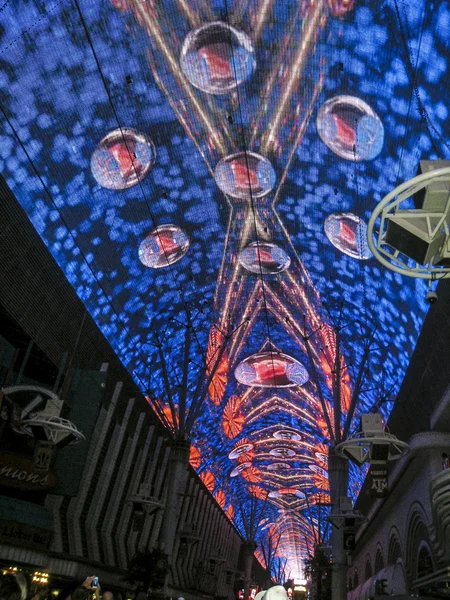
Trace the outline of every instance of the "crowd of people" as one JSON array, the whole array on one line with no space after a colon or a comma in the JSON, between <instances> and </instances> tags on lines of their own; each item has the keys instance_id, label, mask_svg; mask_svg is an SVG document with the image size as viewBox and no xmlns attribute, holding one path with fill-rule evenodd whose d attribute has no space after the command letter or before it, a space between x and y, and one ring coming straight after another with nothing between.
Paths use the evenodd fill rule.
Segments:
<instances>
[{"instance_id":1,"label":"crowd of people","mask_svg":"<svg viewBox=\"0 0 450 600\"><path fill-rule=\"evenodd\" d=\"M120 600L115 598L113 593L108 590L102 591L97 577L94 576L88 577L81 583L71 583L59 590L57 595L52 594L49 586L42 585L34 589L28 576L23 572L18 571L16 572L8 572L2 575L0 581L0 600L48 600L51 598L55 600L88 600L93 597L97 600Z\"/></svg>"},{"instance_id":2,"label":"crowd of people","mask_svg":"<svg viewBox=\"0 0 450 600\"><path fill-rule=\"evenodd\" d=\"M57 595L53 594L49 586L40 586L34 590L29 578L24 572L17 571L3 574L0 579L0 600L89 600L95 598L95 600L121 600L112 591L106 590L102 591L97 577L93 576L87 578L80 584L70 583L62 589L58 591ZM257 593L254 600L288 600L287 592L283 586L275 586ZM147 598L147 594L141 593L137 595L137 600L143 600ZM184 598L180 597L176 600L184 600Z\"/></svg>"}]
</instances>

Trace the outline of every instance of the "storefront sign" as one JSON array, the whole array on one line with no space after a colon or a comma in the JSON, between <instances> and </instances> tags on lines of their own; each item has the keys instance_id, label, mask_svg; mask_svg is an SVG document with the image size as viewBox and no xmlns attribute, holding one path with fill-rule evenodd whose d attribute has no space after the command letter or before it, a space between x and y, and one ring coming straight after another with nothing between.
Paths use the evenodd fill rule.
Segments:
<instances>
[{"instance_id":1,"label":"storefront sign","mask_svg":"<svg viewBox=\"0 0 450 600\"><path fill-rule=\"evenodd\" d=\"M371 484L370 488L372 496L379 498L387 497L388 493L388 472L387 465L372 465L369 472Z\"/></svg>"},{"instance_id":2,"label":"storefront sign","mask_svg":"<svg viewBox=\"0 0 450 600\"><path fill-rule=\"evenodd\" d=\"M33 458L11 453L0 453L0 485L16 488L23 490L45 490L53 487L56 483L56 478L53 472L46 472L41 469L36 468Z\"/></svg>"},{"instance_id":3,"label":"storefront sign","mask_svg":"<svg viewBox=\"0 0 450 600\"><path fill-rule=\"evenodd\" d=\"M52 532L41 528L25 524L19 523L15 521L6 521L0 520L0 543L24 547L37 550L48 550L52 537Z\"/></svg>"}]
</instances>

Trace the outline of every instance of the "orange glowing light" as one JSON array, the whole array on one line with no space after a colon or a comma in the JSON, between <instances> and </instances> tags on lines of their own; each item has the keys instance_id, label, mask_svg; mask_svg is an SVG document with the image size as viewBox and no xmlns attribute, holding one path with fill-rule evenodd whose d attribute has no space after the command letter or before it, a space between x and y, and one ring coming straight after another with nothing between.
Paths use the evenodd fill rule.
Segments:
<instances>
[{"instance_id":1,"label":"orange glowing light","mask_svg":"<svg viewBox=\"0 0 450 600\"><path fill-rule=\"evenodd\" d=\"M329 489L329 483L328 479L321 475L315 472L314 477L315 486L319 488L324 491L328 491Z\"/></svg>"},{"instance_id":2,"label":"orange glowing light","mask_svg":"<svg viewBox=\"0 0 450 600\"><path fill-rule=\"evenodd\" d=\"M334 331L329 324L322 324L322 337L328 350L327 354L321 354L320 359L320 365L328 387L332 391L333 385L333 378L332 365L334 365L336 348L336 336ZM345 360L342 356L341 373L341 399L342 409L345 411L349 409L352 391L351 390L350 376L348 371L346 368Z\"/></svg>"},{"instance_id":3,"label":"orange glowing light","mask_svg":"<svg viewBox=\"0 0 450 600\"><path fill-rule=\"evenodd\" d=\"M253 466L252 466L242 471L242 475L245 479L251 483L260 483L262 480L262 475L261 470Z\"/></svg>"},{"instance_id":4,"label":"orange glowing light","mask_svg":"<svg viewBox=\"0 0 450 600\"><path fill-rule=\"evenodd\" d=\"M255 452L252 450L241 455L237 458L237 462L240 463L247 462L251 462L255 455Z\"/></svg>"},{"instance_id":5,"label":"orange glowing light","mask_svg":"<svg viewBox=\"0 0 450 600\"><path fill-rule=\"evenodd\" d=\"M317 424L319 429L322 434L322 435L327 436L328 434L328 429L327 424L324 418L319 417L317 420Z\"/></svg>"},{"instance_id":6,"label":"orange glowing light","mask_svg":"<svg viewBox=\"0 0 450 600\"><path fill-rule=\"evenodd\" d=\"M214 373L214 375L208 388L209 395L212 402L217 406L219 406L223 398L228 380L228 373L229 367L228 360L228 356L225 350ZM209 370L214 365L221 346L225 342L223 334L214 326L210 331L206 361L207 367L206 373L209 374Z\"/></svg>"},{"instance_id":7,"label":"orange glowing light","mask_svg":"<svg viewBox=\"0 0 450 600\"><path fill-rule=\"evenodd\" d=\"M259 562L263 567L263 568L267 568L267 566L263 552L258 548L257 548L254 554L257 559Z\"/></svg>"},{"instance_id":8,"label":"orange glowing light","mask_svg":"<svg viewBox=\"0 0 450 600\"><path fill-rule=\"evenodd\" d=\"M332 370L328 361L326 357L322 354L320 356L320 366L323 373L325 377L327 385L329 389L332 389Z\"/></svg>"},{"instance_id":9,"label":"orange glowing light","mask_svg":"<svg viewBox=\"0 0 450 600\"><path fill-rule=\"evenodd\" d=\"M321 503L328 503L330 500L330 496L328 491L325 490L318 493L312 495L308 497L308 502L309 500L310 505Z\"/></svg>"},{"instance_id":10,"label":"orange glowing light","mask_svg":"<svg viewBox=\"0 0 450 600\"><path fill-rule=\"evenodd\" d=\"M232 523L234 519L234 517L235 511L233 506L234 505L230 504L227 509L225 514Z\"/></svg>"},{"instance_id":11,"label":"orange glowing light","mask_svg":"<svg viewBox=\"0 0 450 600\"><path fill-rule=\"evenodd\" d=\"M218 490L216 494L214 494L214 497L216 501L223 510L225 507L226 501L226 497L224 492L222 491L224 490Z\"/></svg>"},{"instance_id":12,"label":"orange glowing light","mask_svg":"<svg viewBox=\"0 0 450 600\"><path fill-rule=\"evenodd\" d=\"M200 452L196 447L192 446L190 448L189 460L190 464L193 468L197 470L200 467L201 463L201 456Z\"/></svg>"},{"instance_id":13,"label":"orange glowing light","mask_svg":"<svg viewBox=\"0 0 450 600\"><path fill-rule=\"evenodd\" d=\"M163 408L163 412L165 416L171 427L174 427L174 422L171 409L170 409L169 405L165 405ZM178 417L176 414L176 419L178 423ZM178 408L177 405L176 408Z\"/></svg>"},{"instance_id":14,"label":"orange glowing light","mask_svg":"<svg viewBox=\"0 0 450 600\"><path fill-rule=\"evenodd\" d=\"M261 499L262 500L266 500L268 493L266 490L259 486L255 485L250 485L248 489L250 493L251 494L257 498Z\"/></svg>"},{"instance_id":15,"label":"orange glowing light","mask_svg":"<svg viewBox=\"0 0 450 600\"><path fill-rule=\"evenodd\" d=\"M352 393L349 371L345 371L342 378L341 391L341 402L343 410L348 411L350 407L351 397Z\"/></svg>"},{"instance_id":16,"label":"orange glowing light","mask_svg":"<svg viewBox=\"0 0 450 600\"><path fill-rule=\"evenodd\" d=\"M209 471L203 471L200 475L200 479L201 479L205 486L211 493L214 491L215 485L215 479L213 474Z\"/></svg>"},{"instance_id":17,"label":"orange glowing light","mask_svg":"<svg viewBox=\"0 0 450 600\"><path fill-rule=\"evenodd\" d=\"M234 438L242 432L243 426L246 419L240 411L241 400L236 396L231 396L223 412L223 427L225 435L230 439Z\"/></svg>"},{"instance_id":18,"label":"orange glowing light","mask_svg":"<svg viewBox=\"0 0 450 600\"><path fill-rule=\"evenodd\" d=\"M146 400L154 410L156 415L166 428L168 424L170 428L174 429L174 422L171 409L168 403L161 407L160 403L153 401L146 395ZM155 410L155 405L159 406L160 410ZM175 410L178 411L178 405L175 405ZM176 419L178 423L178 415L176 412ZM162 415L160 413L161 410Z\"/></svg>"},{"instance_id":19,"label":"orange glowing light","mask_svg":"<svg viewBox=\"0 0 450 600\"><path fill-rule=\"evenodd\" d=\"M234 451L238 450L243 446L249 445L249 444L253 445L248 438L243 438L237 442L234 446L232 451Z\"/></svg>"},{"instance_id":20,"label":"orange glowing light","mask_svg":"<svg viewBox=\"0 0 450 600\"><path fill-rule=\"evenodd\" d=\"M298 491L298 489L296 488L280 488L276 491L281 494L284 495L296 495Z\"/></svg>"}]
</instances>

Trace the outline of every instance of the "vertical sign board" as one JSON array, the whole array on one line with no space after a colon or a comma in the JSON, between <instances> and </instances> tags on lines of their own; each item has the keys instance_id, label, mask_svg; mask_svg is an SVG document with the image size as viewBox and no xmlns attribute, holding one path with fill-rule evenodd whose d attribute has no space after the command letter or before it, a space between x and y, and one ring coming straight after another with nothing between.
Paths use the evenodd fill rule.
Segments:
<instances>
[{"instance_id":1,"label":"vertical sign board","mask_svg":"<svg viewBox=\"0 0 450 600\"><path fill-rule=\"evenodd\" d=\"M344 518L343 529L343 536L344 550L347 552L351 552L355 547L356 522L355 518Z\"/></svg>"},{"instance_id":2,"label":"vertical sign board","mask_svg":"<svg viewBox=\"0 0 450 600\"><path fill-rule=\"evenodd\" d=\"M383 498L387 497L388 493L388 471L387 464L380 464L376 465L371 465L369 473L370 479L370 485L371 495L378 498Z\"/></svg>"}]
</instances>

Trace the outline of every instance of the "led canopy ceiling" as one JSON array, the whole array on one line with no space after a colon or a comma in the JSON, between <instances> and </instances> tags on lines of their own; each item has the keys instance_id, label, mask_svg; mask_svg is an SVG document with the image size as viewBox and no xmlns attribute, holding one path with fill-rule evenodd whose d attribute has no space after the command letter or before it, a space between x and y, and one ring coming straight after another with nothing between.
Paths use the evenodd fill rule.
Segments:
<instances>
[{"instance_id":1,"label":"led canopy ceiling","mask_svg":"<svg viewBox=\"0 0 450 600\"><path fill-rule=\"evenodd\" d=\"M450 12L446 3L357 0L256 0L227 2L220 0L76 0L70 3L17 0L3 3L0 12L1 73L0 166L4 179L97 325L171 434L191 441L190 461L225 513L245 537L245 518L256 504L268 526L253 532L261 544L273 544L273 530L280 533L274 561L291 577L303 578L304 561L314 544L320 506L330 500L327 459L337 417L343 430L358 381L358 368L374 330L364 385L350 424L355 429L361 413L379 408L387 418L421 327L426 308L422 285L381 269L367 248L366 223L381 198L416 173L420 161L449 157L450 121L448 117L449 79L447 73ZM356 497L365 474L354 469L350 474L349 494Z\"/></svg>"}]
</instances>

